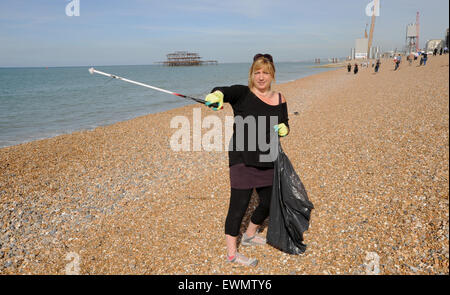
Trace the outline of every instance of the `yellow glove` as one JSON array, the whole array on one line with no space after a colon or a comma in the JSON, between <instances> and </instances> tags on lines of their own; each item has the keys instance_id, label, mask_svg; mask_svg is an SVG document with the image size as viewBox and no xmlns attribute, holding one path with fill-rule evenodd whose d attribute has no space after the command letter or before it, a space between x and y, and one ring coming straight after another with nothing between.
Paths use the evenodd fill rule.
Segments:
<instances>
[{"instance_id":1,"label":"yellow glove","mask_svg":"<svg viewBox=\"0 0 450 295\"><path fill-rule=\"evenodd\" d=\"M223 102L224 94L220 91L218 90L214 92L207 95L205 99L206 102L205 105L212 108L212 110L216 111L222 109L223 107Z\"/></svg>"},{"instance_id":2,"label":"yellow glove","mask_svg":"<svg viewBox=\"0 0 450 295\"><path fill-rule=\"evenodd\" d=\"M278 131L278 135L282 137L286 136L288 133L288 127L283 123L280 124L276 125L275 124L274 128L277 133Z\"/></svg>"}]
</instances>

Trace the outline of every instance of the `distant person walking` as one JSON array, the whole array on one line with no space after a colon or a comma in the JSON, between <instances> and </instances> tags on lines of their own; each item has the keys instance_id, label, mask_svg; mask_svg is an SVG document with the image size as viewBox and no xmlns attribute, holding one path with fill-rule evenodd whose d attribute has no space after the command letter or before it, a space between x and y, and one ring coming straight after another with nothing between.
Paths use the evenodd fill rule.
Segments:
<instances>
[{"instance_id":1,"label":"distant person walking","mask_svg":"<svg viewBox=\"0 0 450 295\"><path fill-rule=\"evenodd\" d=\"M413 57L414 59L414 54L412 52L407 56L407 60L409 64L410 67L412 65Z\"/></svg>"},{"instance_id":2,"label":"distant person walking","mask_svg":"<svg viewBox=\"0 0 450 295\"><path fill-rule=\"evenodd\" d=\"M426 63L428 58L428 54L425 52L422 53L423 61L423 65L426 66Z\"/></svg>"},{"instance_id":3,"label":"distant person walking","mask_svg":"<svg viewBox=\"0 0 450 295\"><path fill-rule=\"evenodd\" d=\"M349 62L347 66L348 72L349 74L351 71L351 65Z\"/></svg>"},{"instance_id":4,"label":"distant person walking","mask_svg":"<svg viewBox=\"0 0 450 295\"><path fill-rule=\"evenodd\" d=\"M394 71L398 69L399 69L400 64L401 62L401 58L400 53L398 56L394 58L395 67Z\"/></svg>"},{"instance_id":5,"label":"distant person walking","mask_svg":"<svg viewBox=\"0 0 450 295\"><path fill-rule=\"evenodd\" d=\"M442 55L443 53L443 48L441 46L439 55Z\"/></svg>"},{"instance_id":6,"label":"distant person walking","mask_svg":"<svg viewBox=\"0 0 450 295\"><path fill-rule=\"evenodd\" d=\"M358 65L359 64L355 63L354 68L354 74L357 74L358 72Z\"/></svg>"},{"instance_id":7,"label":"distant person walking","mask_svg":"<svg viewBox=\"0 0 450 295\"><path fill-rule=\"evenodd\" d=\"M375 67L375 72L376 74L379 70L380 64L381 64L380 59L377 59L377 61Z\"/></svg>"},{"instance_id":8,"label":"distant person walking","mask_svg":"<svg viewBox=\"0 0 450 295\"><path fill-rule=\"evenodd\" d=\"M433 52L433 56L436 56L437 54L438 49L436 47Z\"/></svg>"},{"instance_id":9,"label":"distant person walking","mask_svg":"<svg viewBox=\"0 0 450 295\"><path fill-rule=\"evenodd\" d=\"M428 58L428 54L424 51L422 51L421 54L420 66L423 66L421 65L425 66Z\"/></svg>"}]
</instances>

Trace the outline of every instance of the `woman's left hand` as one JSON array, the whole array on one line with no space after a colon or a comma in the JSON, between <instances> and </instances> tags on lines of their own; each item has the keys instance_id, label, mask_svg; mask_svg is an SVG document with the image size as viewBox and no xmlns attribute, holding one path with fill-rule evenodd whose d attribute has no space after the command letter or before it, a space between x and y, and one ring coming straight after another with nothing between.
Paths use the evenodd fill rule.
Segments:
<instances>
[{"instance_id":1,"label":"woman's left hand","mask_svg":"<svg viewBox=\"0 0 450 295\"><path fill-rule=\"evenodd\" d=\"M284 123L280 123L280 124L274 126L274 130L279 133L277 134L282 137L286 136L288 133L288 128Z\"/></svg>"}]
</instances>

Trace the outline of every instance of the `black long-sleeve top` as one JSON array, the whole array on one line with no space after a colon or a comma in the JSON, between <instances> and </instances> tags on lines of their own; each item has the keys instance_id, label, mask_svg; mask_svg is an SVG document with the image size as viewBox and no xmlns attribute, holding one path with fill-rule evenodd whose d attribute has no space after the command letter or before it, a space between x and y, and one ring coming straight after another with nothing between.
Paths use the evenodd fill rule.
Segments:
<instances>
[{"instance_id":1,"label":"black long-sleeve top","mask_svg":"<svg viewBox=\"0 0 450 295\"><path fill-rule=\"evenodd\" d=\"M287 102L281 103L281 95L280 98L280 104L275 106L267 104L260 99L250 90L248 86L240 85L235 85L227 87L215 87L211 92L218 90L224 94L224 101L231 104L234 114L233 134L231 140L229 148L229 165L230 167L236 164L243 163L247 166L266 168L273 168L273 162L260 162L260 155L268 155L270 150L262 151L258 143L258 131L260 127L260 123L266 122L265 131L265 141L260 141L269 145L271 133L273 135L273 125L270 121L271 116L277 116L277 124L284 123L289 129L288 120ZM243 139L244 138L243 148L239 148L236 140L242 136L240 133L237 137L236 122L247 122L246 119L248 116L252 116L256 123L256 132L249 133L248 123L244 125ZM249 134L256 140L256 147L254 150L249 143ZM242 117L237 119L238 115Z\"/></svg>"}]
</instances>

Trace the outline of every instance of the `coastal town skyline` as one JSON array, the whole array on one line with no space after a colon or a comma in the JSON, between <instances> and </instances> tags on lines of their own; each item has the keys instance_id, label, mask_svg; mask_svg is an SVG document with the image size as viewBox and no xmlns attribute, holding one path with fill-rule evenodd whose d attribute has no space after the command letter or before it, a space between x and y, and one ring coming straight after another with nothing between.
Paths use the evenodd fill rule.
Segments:
<instances>
[{"instance_id":1,"label":"coastal town skyline","mask_svg":"<svg viewBox=\"0 0 450 295\"><path fill-rule=\"evenodd\" d=\"M8 2L0 0L0 40L2 44L0 51L0 67L114 65L151 64L165 59L167 53L182 50L197 52L205 59L217 60L222 63L248 62L256 52L269 52L276 57L276 61L304 61L319 58L348 56L356 38L363 38L366 25L371 23L365 12L370 0L352 1L251 1L229 1L222 3L207 1L171 1L162 3L151 1L95 1L20 1ZM382 51L402 50L405 44L406 25L415 22L416 11L421 12L420 49L428 39L443 39L449 22L448 1L436 0L430 2L397 0L393 1L381 1L380 15L376 19L373 45L381 47Z\"/></svg>"}]
</instances>

